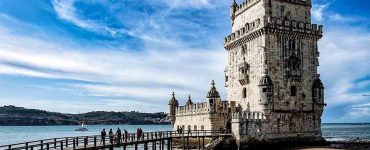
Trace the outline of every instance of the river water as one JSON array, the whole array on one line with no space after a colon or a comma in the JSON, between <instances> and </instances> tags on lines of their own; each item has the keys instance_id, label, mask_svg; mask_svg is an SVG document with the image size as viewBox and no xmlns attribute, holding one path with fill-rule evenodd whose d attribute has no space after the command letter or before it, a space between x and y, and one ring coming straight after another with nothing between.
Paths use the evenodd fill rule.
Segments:
<instances>
[{"instance_id":1,"label":"river water","mask_svg":"<svg viewBox=\"0 0 370 150\"><path fill-rule=\"evenodd\" d=\"M108 132L111 127L115 133L118 126L121 130L125 129L129 132L136 132L136 128L142 128L144 132L157 131L166 131L171 130L171 125L89 125L89 131L79 132L73 130L79 126L0 126L0 145L4 145L44 139L50 138L65 137L79 136L90 135L95 135L100 134L101 129L105 128ZM325 139L333 141L334 140L350 140L354 139L358 137L362 139L366 139L370 140L370 124L322 124L322 132Z\"/></svg>"}]
</instances>

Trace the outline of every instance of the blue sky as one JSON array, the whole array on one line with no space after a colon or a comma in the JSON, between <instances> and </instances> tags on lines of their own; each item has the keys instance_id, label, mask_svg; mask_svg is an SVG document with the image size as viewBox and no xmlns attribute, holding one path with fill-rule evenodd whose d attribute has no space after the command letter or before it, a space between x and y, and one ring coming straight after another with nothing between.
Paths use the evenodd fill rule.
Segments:
<instances>
[{"instance_id":1,"label":"blue sky","mask_svg":"<svg viewBox=\"0 0 370 150\"><path fill-rule=\"evenodd\" d=\"M204 101L212 79L216 80L216 85L224 99L226 95L223 72L226 62L226 53L223 47L223 37L231 32L229 17L229 1L225 0L72 0L43 0L30 2L26 0L0 0L0 105L13 105L62 112L75 113L96 110L130 111L135 110L146 112L167 111L167 104L173 90L182 104L190 93L194 101ZM370 2L366 0L314 0L312 12L313 22L324 25L324 37L320 42L320 66L319 71L326 88L325 98L328 105L324 113L323 122L370 122L370 98L363 95L370 95L370 31Z\"/></svg>"}]
</instances>

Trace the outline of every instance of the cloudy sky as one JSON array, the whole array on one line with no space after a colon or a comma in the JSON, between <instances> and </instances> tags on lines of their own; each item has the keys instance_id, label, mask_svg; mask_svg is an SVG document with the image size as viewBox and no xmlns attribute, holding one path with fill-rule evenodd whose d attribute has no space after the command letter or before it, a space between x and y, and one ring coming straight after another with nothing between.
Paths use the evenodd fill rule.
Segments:
<instances>
[{"instance_id":1,"label":"cloudy sky","mask_svg":"<svg viewBox=\"0 0 370 150\"><path fill-rule=\"evenodd\" d=\"M173 90L182 104L186 101L187 95L191 94L194 101L203 101L210 86L210 82L214 79L219 90L225 99L224 76L223 72L226 62L226 53L223 47L223 37L231 32L228 13L230 0L49 0L30 1L26 0L0 0L0 105L13 105L61 112L76 113L97 110L129 111L134 110L149 112L167 111L167 104ZM320 42L320 73L326 88L326 98L327 106L323 118L323 122L370 122L370 96L370 74L370 3L366 0L313 0L313 22L325 25L325 36Z\"/></svg>"}]
</instances>

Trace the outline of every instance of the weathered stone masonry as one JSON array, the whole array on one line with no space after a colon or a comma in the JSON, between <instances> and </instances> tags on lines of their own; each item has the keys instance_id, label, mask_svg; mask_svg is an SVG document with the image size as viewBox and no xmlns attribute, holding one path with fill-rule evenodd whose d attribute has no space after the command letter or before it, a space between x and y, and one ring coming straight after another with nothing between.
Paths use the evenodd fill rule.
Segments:
<instances>
[{"instance_id":1,"label":"weathered stone masonry","mask_svg":"<svg viewBox=\"0 0 370 150\"><path fill-rule=\"evenodd\" d=\"M321 118L324 107L324 87L317 72L319 52L317 43L323 33L323 25L311 24L311 0L248 0L240 4L233 2L230 8L230 12L232 28L232 33L226 37L224 45L228 55L228 60L225 71L225 86L227 90L227 102L221 100L213 83L210 91L217 92L213 97L208 94L206 103L194 104L189 103L184 106L178 107L178 103L173 96L170 102L170 111L169 116L175 127L184 126L186 130L190 125L194 130L198 124L205 129L231 128L238 142L242 144L252 141L268 141L297 140L308 139L314 141L323 140L321 133Z\"/></svg>"}]
</instances>

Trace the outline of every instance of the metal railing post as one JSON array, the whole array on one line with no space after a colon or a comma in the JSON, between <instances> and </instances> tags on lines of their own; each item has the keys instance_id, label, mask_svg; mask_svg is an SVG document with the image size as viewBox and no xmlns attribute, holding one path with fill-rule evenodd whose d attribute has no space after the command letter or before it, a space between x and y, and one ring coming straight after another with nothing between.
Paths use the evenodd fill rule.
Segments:
<instances>
[{"instance_id":1,"label":"metal railing post","mask_svg":"<svg viewBox=\"0 0 370 150\"><path fill-rule=\"evenodd\" d=\"M96 147L97 141L97 137L95 135L94 137L94 147Z\"/></svg>"},{"instance_id":2,"label":"metal railing post","mask_svg":"<svg viewBox=\"0 0 370 150\"><path fill-rule=\"evenodd\" d=\"M40 141L41 147L42 150L44 145L43 144L43 140Z\"/></svg>"},{"instance_id":3,"label":"metal railing post","mask_svg":"<svg viewBox=\"0 0 370 150\"><path fill-rule=\"evenodd\" d=\"M54 148L55 150L57 146L55 145L57 145L56 138L54 138Z\"/></svg>"},{"instance_id":4,"label":"metal railing post","mask_svg":"<svg viewBox=\"0 0 370 150\"><path fill-rule=\"evenodd\" d=\"M61 139L60 144L60 146L61 150L63 150L63 141Z\"/></svg>"},{"instance_id":5,"label":"metal railing post","mask_svg":"<svg viewBox=\"0 0 370 150\"><path fill-rule=\"evenodd\" d=\"M76 142L74 138L73 140L73 149L75 149L76 145L76 143L74 142Z\"/></svg>"},{"instance_id":6,"label":"metal railing post","mask_svg":"<svg viewBox=\"0 0 370 150\"><path fill-rule=\"evenodd\" d=\"M68 138L66 138L66 147L68 147Z\"/></svg>"},{"instance_id":7,"label":"metal railing post","mask_svg":"<svg viewBox=\"0 0 370 150\"><path fill-rule=\"evenodd\" d=\"M49 143L46 144L46 149L49 150L50 148L49 147Z\"/></svg>"},{"instance_id":8,"label":"metal railing post","mask_svg":"<svg viewBox=\"0 0 370 150\"><path fill-rule=\"evenodd\" d=\"M84 140L84 148L86 148L87 144L87 137L85 137Z\"/></svg>"},{"instance_id":9,"label":"metal railing post","mask_svg":"<svg viewBox=\"0 0 370 150\"><path fill-rule=\"evenodd\" d=\"M25 143L26 150L28 150L28 142Z\"/></svg>"}]
</instances>

